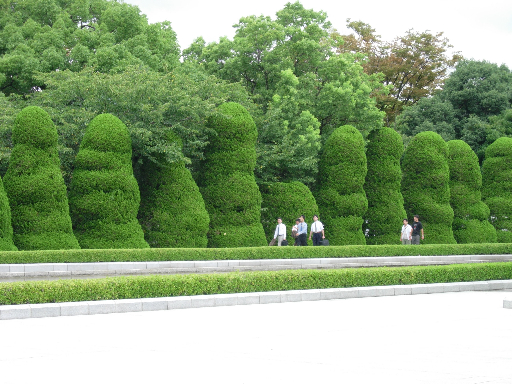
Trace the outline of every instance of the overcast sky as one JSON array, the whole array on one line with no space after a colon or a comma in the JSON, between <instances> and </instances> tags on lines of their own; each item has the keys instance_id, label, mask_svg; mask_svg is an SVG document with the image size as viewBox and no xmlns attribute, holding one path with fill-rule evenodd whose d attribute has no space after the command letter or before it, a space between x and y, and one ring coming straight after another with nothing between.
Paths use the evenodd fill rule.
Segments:
<instances>
[{"instance_id":1,"label":"overcast sky","mask_svg":"<svg viewBox=\"0 0 512 384\"><path fill-rule=\"evenodd\" d=\"M346 33L346 19L360 20L371 25L384 40L391 40L410 29L420 32L428 30L433 33L442 32L449 39L455 50L460 51L464 57L488 61L499 64L505 64L512 70L512 0L486 0L482 1L466 0L436 0L424 1L402 0L377 0L355 1L325 0L301 0L305 8L326 12L333 27L342 33ZM201 36L208 42L218 41L221 36L233 37L235 29L231 26L244 16L255 15L271 16L274 20L276 11L281 10L288 1L280 0L230 1L218 0L124 0L127 3L139 6L141 12L147 15L149 22L170 21L182 49L187 48L195 38Z\"/></svg>"}]
</instances>

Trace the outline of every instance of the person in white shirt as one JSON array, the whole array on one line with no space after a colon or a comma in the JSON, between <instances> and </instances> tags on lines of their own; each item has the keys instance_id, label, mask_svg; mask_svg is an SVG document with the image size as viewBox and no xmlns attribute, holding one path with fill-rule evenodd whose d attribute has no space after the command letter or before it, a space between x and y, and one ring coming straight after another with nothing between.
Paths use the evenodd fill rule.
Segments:
<instances>
[{"instance_id":1,"label":"person in white shirt","mask_svg":"<svg viewBox=\"0 0 512 384\"><path fill-rule=\"evenodd\" d=\"M400 241L401 241L403 245L411 245L412 231L412 227L408 224L408 220L404 218L400 237Z\"/></svg>"},{"instance_id":2,"label":"person in white shirt","mask_svg":"<svg viewBox=\"0 0 512 384\"><path fill-rule=\"evenodd\" d=\"M309 240L311 240L313 236L313 246L318 246L325 237L324 229L323 225L319 220L317 215L313 215L313 222L311 226L311 227L310 233Z\"/></svg>"},{"instance_id":3,"label":"person in white shirt","mask_svg":"<svg viewBox=\"0 0 512 384\"><path fill-rule=\"evenodd\" d=\"M281 246L283 240L286 240L286 225L282 223L282 218L278 216L277 221L278 223L276 227L274 235L274 239L277 239L278 246Z\"/></svg>"}]
</instances>

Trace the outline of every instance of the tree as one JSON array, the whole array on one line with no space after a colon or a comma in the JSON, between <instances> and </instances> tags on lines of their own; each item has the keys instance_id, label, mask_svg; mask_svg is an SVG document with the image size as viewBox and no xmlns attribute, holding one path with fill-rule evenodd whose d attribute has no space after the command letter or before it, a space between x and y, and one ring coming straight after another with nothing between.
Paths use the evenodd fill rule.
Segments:
<instances>
[{"instance_id":1,"label":"tree","mask_svg":"<svg viewBox=\"0 0 512 384\"><path fill-rule=\"evenodd\" d=\"M512 138L506 137L502 137L487 147L485 154L485 158L482 165L482 176L483 180L482 189L482 197L485 204L489 207L491 222L496 229L497 235L497 241L500 243L508 243L512 242L512 223L511 219L512 215L512 179L510 170L512 166Z\"/></svg>"},{"instance_id":2,"label":"tree","mask_svg":"<svg viewBox=\"0 0 512 384\"><path fill-rule=\"evenodd\" d=\"M209 217L205 207L204 201L190 172L185 166L184 162L177 162L165 165L161 165L146 160L141 167L140 174L141 205L139 210L138 217L144 232L144 237L151 247L155 248L203 248L207 246L207 234L209 227ZM170 135L170 140L177 142L181 141L174 135Z\"/></svg>"},{"instance_id":3,"label":"tree","mask_svg":"<svg viewBox=\"0 0 512 384\"><path fill-rule=\"evenodd\" d=\"M77 155L70 190L70 207L74 231L82 248L102 249L115 248L148 248L140 225L137 220L137 214L140 202L140 195L138 186L133 174L131 158L132 154L130 137L125 125L115 116L108 114L100 114L90 122L80 146L80 150Z\"/></svg>"},{"instance_id":4,"label":"tree","mask_svg":"<svg viewBox=\"0 0 512 384\"><path fill-rule=\"evenodd\" d=\"M11 210L7 196L4 186L2 181L0 177L0 251L16 251L18 250L13 241L13 230L11 220Z\"/></svg>"},{"instance_id":5,"label":"tree","mask_svg":"<svg viewBox=\"0 0 512 384\"><path fill-rule=\"evenodd\" d=\"M364 54L362 61L364 69L367 74L383 73L384 77L384 84L389 88L389 93L376 93L377 106L386 113L386 124L390 126L405 107L413 105L423 98L433 95L443 84L450 70L462 58L458 53L448 54L451 47L448 39L444 37L442 32L433 34L429 31L419 32L412 30L407 31L404 36L400 36L389 42L383 41L373 28L369 25L360 21L351 21L347 18L347 27L355 32L349 35L341 35L337 32L333 33L335 39L341 41L338 47L338 53L347 53Z\"/></svg>"},{"instance_id":6,"label":"tree","mask_svg":"<svg viewBox=\"0 0 512 384\"><path fill-rule=\"evenodd\" d=\"M369 135L366 154L368 165L368 170L364 187L368 201L368 209L364 216L363 232L365 232L367 244L396 244L398 239L397 232L401 222L406 216L403 197L400 191L402 174L400 166L400 162L403 152L403 143L400 135L391 128L386 127L372 131Z\"/></svg>"},{"instance_id":7,"label":"tree","mask_svg":"<svg viewBox=\"0 0 512 384\"><path fill-rule=\"evenodd\" d=\"M14 242L20 250L45 250L76 249L80 248L72 230L65 184L60 169L60 164L57 148L57 131L48 114L39 107L26 107L17 115L12 133L12 139L14 147L8 169L4 179L4 183L12 212L12 221L14 236Z\"/></svg>"},{"instance_id":8,"label":"tree","mask_svg":"<svg viewBox=\"0 0 512 384\"><path fill-rule=\"evenodd\" d=\"M455 239L459 244L466 243L496 243L496 231L489 221L490 211L486 204L481 201L482 174L481 173L478 158L466 142L459 140L452 140L447 143L448 147L448 161L450 176L450 204L454 211L453 230Z\"/></svg>"},{"instance_id":9,"label":"tree","mask_svg":"<svg viewBox=\"0 0 512 384\"><path fill-rule=\"evenodd\" d=\"M260 189L263 201L261 219L268 242L273 238L276 225L276 219L280 216L287 227L287 238L290 244L293 242L292 233L292 227L295 223L295 221L300 215L304 215L308 221L312 219L313 215L319 215L319 210L317 204L313 195L308 187L300 182L294 181L295 182L281 183L283 182L261 184Z\"/></svg>"},{"instance_id":10,"label":"tree","mask_svg":"<svg viewBox=\"0 0 512 384\"><path fill-rule=\"evenodd\" d=\"M365 237L362 231L363 217L368 207L368 201L363 187L367 171L367 162L364 150L364 140L362 134L353 126L344 126L336 129L326 142L321 155L319 177L319 188L315 195L326 229L331 233L330 242L334 245L365 244Z\"/></svg>"},{"instance_id":11,"label":"tree","mask_svg":"<svg viewBox=\"0 0 512 384\"><path fill-rule=\"evenodd\" d=\"M201 190L210 218L210 230L208 234L208 247L230 247L261 246L266 245L265 235L261 222L261 196L254 177L254 169L256 162L256 155L255 146L257 138L257 129L251 116L244 107L236 103L224 103L218 109L219 115L210 117L208 124L217 134L211 138L210 143L206 150L201 176Z\"/></svg>"},{"instance_id":12,"label":"tree","mask_svg":"<svg viewBox=\"0 0 512 384\"><path fill-rule=\"evenodd\" d=\"M450 205L450 192L448 160L448 148L446 142L436 132L419 132L406 148L402 161L402 192L404 200L404 207L409 218L418 214L425 230L425 238L424 243L431 244L448 244L455 243L452 227L454 215L453 210Z\"/></svg>"}]
</instances>

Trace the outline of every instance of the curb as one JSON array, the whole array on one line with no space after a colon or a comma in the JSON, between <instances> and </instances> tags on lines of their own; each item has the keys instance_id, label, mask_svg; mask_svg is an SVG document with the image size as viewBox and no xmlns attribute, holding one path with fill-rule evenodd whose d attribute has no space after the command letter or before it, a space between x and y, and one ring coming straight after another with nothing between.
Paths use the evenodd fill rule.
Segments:
<instances>
[{"instance_id":1,"label":"curb","mask_svg":"<svg viewBox=\"0 0 512 384\"><path fill-rule=\"evenodd\" d=\"M512 309L512 298L510 299L505 299L503 303L503 307L508 309Z\"/></svg>"},{"instance_id":2,"label":"curb","mask_svg":"<svg viewBox=\"0 0 512 384\"><path fill-rule=\"evenodd\" d=\"M151 311L226 306L311 301L372 297L471 291L484 291L508 289L512 289L512 280L494 280L490 281L427 284L383 286L343 288L283 291L206 295L154 298L113 300L76 302L41 304L8 305L0 306L0 320L51 317ZM512 308L512 301L504 300L504 308Z\"/></svg>"}]
</instances>

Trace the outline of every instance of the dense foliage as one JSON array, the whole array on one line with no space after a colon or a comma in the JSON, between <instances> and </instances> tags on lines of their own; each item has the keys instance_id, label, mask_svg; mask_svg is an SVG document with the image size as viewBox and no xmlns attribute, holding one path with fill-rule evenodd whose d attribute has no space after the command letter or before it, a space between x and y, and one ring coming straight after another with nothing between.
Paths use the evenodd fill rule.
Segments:
<instances>
[{"instance_id":1,"label":"dense foliage","mask_svg":"<svg viewBox=\"0 0 512 384\"><path fill-rule=\"evenodd\" d=\"M409 218L418 215L424 227L425 237L423 244L446 244L455 243L452 227L454 215L453 210L450 205L450 192L448 160L448 148L446 142L436 132L421 132L415 136L405 151L402 161L402 192L404 200L404 207Z\"/></svg>"},{"instance_id":2,"label":"dense foliage","mask_svg":"<svg viewBox=\"0 0 512 384\"><path fill-rule=\"evenodd\" d=\"M304 215L308 224L312 222L313 215L319 215L319 210L314 197L309 188L300 182L281 183L278 182L274 183L261 184L260 189L262 196L262 208L261 221L263 225L268 242L273 238L277 222L277 218L281 217L286 226L288 243L293 243L294 240L291 235L292 228L296 220L300 215Z\"/></svg>"},{"instance_id":3,"label":"dense foliage","mask_svg":"<svg viewBox=\"0 0 512 384\"><path fill-rule=\"evenodd\" d=\"M5 191L3 182L0 177L0 251L16 251L17 249L13 242L13 230L11 222L11 210L7 196Z\"/></svg>"},{"instance_id":4,"label":"dense foliage","mask_svg":"<svg viewBox=\"0 0 512 384\"><path fill-rule=\"evenodd\" d=\"M203 165L200 182L201 190L210 218L210 230L208 234L208 247L218 247L261 246L266 244L264 231L260 220L261 216L261 195L254 177L254 168L256 164L256 153L255 148L257 137L257 129L251 116L244 107L236 103L224 103L219 108L219 115L210 118L209 127L215 131L216 135L211 140L205 152L206 159Z\"/></svg>"},{"instance_id":5,"label":"dense foliage","mask_svg":"<svg viewBox=\"0 0 512 384\"><path fill-rule=\"evenodd\" d=\"M166 248L202 248L207 246L207 234L209 227L209 217L205 207L204 201L190 172L185 166L184 162L177 162L165 165L161 165L147 160L141 167L140 181L141 203L138 215L139 221L143 229L145 239L151 247ZM171 140L177 140L171 136Z\"/></svg>"},{"instance_id":6,"label":"dense foliage","mask_svg":"<svg viewBox=\"0 0 512 384\"><path fill-rule=\"evenodd\" d=\"M316 198L324 224L329 231L329 240L332 245L365 244L365 237L362 230L363 217L368 207L368 201L363 187L367 171L367 161L364 149L364 138L356 128L347 125L337 128L327 141L324 146L320 161L319 182L319 189L316 193Z\"/></svg>"},{"instance_id":7,"label":"dense foliage","mask_svg":"<svg viewBox=\"0 0 512 384\"><path fill-rule=\"evenodd\" d=\"M368 201L368 209L364 216L363 230L366 234L366 244L396 244L398 240L397 233L406 214L404 207L404 201L401 192L401 184L402 172L399 164L403 153L403 143L399 134L391 128L384 127L373 131L369 134L366 154L368 165L368 170L364 187Z\"/></svg>"},{"instance_id":8,"label":"dense foliage","mask_svg":"<svg viewBox=\"0 0 512 384\"><path fill-rule=\"evenodd\" d=\"M12 134L14 147L8 169L4 179L4 183L12 212L12 222L14 234L14 243L20 250L45 249L69 249L80 248L72 230L66 188L60 169L60 163L57 150L57 131L48 114L39 107L27 107L17 115Z\"/></svg>"},{"instance_id":9,"label":"dense foliage","mask_svg":"<svg viewBox=\"0 0 512 384\"><path fill-rule=\"evenodd\" d=\"M450 204L454 211L453 230L454 236L457 243L491 243L496 242L496 231L489 221L490 213L489 209L486 204L481 201L481 197L482 177L477 156L471 149L468 144L460 140L452 140L447 143L448 147L448 161L450 176Z\"/></svg>"},{"instance_id":10,"label":"dense foliage","mask_svg":"<svg viewBox=\"0 0 512 384\"><path fill-rule=\"evenodd\" d=\"M512 242L512 145L512 138L502 137L487 147L484 161L482 165L482 176L483 180L482 193L482 198L489 208L490 212L491 221L496 229L497 235L497 241L503 243L508 243Z\"/></svg>"},{"instance_id":11,"label":"dense foliage","mask_svg":"<svg viewBox=\"0 0 512 384\"><path fill-rule=\"evenodd\" d=\"M137 220L137 214L140 202L140 195L138 185L133 173L131 160L132 152L130 137L125 125L115 116L108 114L97 115L90 123L83 138L76 160L70 191L70 208L75 234L82 248L104 249L109 248L144 248L148 247L141 228Z\"/></svg>"}]
</instances>

